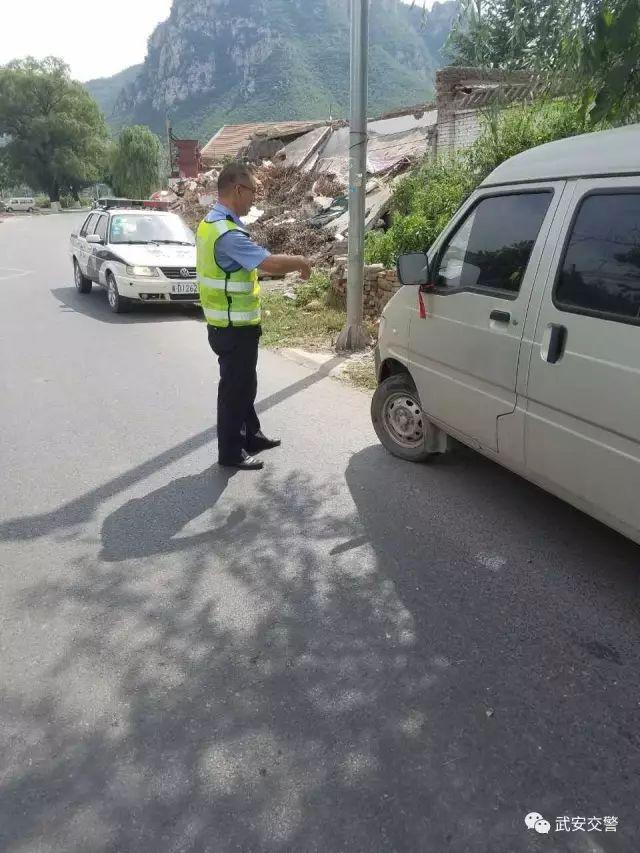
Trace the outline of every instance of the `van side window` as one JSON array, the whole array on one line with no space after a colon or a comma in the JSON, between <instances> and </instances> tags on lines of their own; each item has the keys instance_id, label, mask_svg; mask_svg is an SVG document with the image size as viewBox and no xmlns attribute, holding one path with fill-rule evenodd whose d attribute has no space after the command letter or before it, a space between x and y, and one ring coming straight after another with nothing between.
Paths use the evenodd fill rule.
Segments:
<instances>
[{"instance_id":1,"label":"van side window","mask_svg":"<svg viewBox=\"0 0 640 853\"><path fill-rule=\"evenodd\" d=\"M518 293L535 243L552 198L552 192L531 192L485 197L478 202L446 244L440 256L437 272L434 279L436 287L451 290L487 291L495 295L495 291L503 291L506 296Z\"/></svg>"},{"instance_id":2,"label":"van side window","mask_svg":"<svg viewBox=\"0 0 640 853\"><path fill-rule=\"evenodd\" d=\"M594 194L585 198L580 206L568 243L555 292L554 301L558 309L596 315L623 322L640 322L640 193Z\"/></svg>"}]
</instances>

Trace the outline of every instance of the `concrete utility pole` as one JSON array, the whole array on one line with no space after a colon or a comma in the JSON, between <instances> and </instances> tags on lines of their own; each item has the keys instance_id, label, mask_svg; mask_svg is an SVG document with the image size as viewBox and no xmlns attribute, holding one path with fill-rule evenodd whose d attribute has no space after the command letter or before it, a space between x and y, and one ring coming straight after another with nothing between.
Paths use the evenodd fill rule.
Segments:
<instances>
[{"instance_id":1,"label":"concrete utility pole","mask_svg":"<svg viewBox=\"0 0 640 853\"><path fill-rule=\"evenodd\" d=\"M347 324L337 340L337 349L354 351L364 348L369 341L363 322L364 241L365 201L367 174L367 77L368 41L368 14L369 0L351 0L351 40L350 85L351 97L350 139L349 212L347 299Z\"/></svg>"}]
</instances>

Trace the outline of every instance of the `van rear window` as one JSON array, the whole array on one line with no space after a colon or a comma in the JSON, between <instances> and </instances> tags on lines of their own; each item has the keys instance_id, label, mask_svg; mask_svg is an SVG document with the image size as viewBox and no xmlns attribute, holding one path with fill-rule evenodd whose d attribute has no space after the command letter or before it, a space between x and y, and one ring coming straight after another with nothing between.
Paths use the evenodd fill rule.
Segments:
<instances>
[{"instance_id":1,"label":"van rear window","mask_svg":"<svg viewBox=\"0 0 640 853\"><path fill-rule=\"evenodd\" d=\"M558 308L593 314L624 322L640 322L640 193L594 194L586 197L579 208L569 240L556 288L554 301Z\"/></svg>"}]
</instances>

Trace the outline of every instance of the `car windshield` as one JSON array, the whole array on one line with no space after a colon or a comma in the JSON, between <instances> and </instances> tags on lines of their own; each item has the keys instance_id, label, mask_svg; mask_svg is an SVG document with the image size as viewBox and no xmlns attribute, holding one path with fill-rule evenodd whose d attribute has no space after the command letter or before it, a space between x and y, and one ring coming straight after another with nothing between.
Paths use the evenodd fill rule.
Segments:
<instances>
[{"instance_id":1,"label":"car windshield","mask_svg":"<svg viewBox=\"0 0 640 853\"><path fill-rule=\"evenodd\" d=\"M109 242L113 244L161 244L194 245L195 241L193 234L179 216L171 213L139 214L114 214L111 219Z\"/></svg>"}]
</instances>

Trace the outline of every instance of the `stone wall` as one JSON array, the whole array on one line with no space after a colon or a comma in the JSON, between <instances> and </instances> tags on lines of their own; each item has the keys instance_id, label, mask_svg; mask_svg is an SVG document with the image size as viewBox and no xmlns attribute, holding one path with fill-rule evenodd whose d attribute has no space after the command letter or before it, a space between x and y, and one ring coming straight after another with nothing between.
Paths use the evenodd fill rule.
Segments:
<instances>
[{"instance_id":1,"label":"stone wall","mask_svg":"<svg viewBox=\"0 0 640 853\"><path fill-rule=\"evenodd\" d=\"M369 319L375 319L379 317L384 307L400 286L395 270L386 270L382 264L365 265L364 284L364 316ZM341 263L333 270L331 278L331 286L334 292L342 297L346 297L347 279L347 263Z\"/></svg>"}]
</instances>

